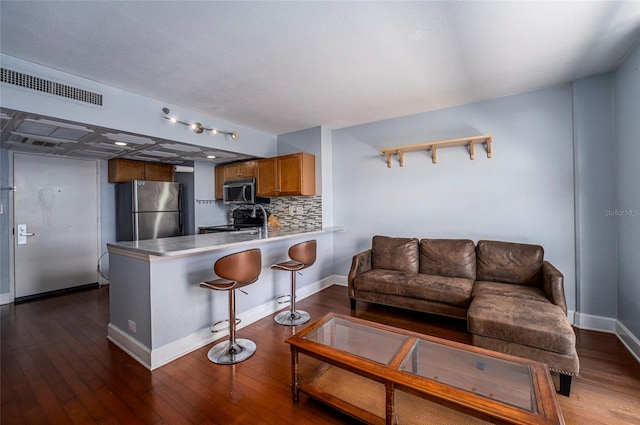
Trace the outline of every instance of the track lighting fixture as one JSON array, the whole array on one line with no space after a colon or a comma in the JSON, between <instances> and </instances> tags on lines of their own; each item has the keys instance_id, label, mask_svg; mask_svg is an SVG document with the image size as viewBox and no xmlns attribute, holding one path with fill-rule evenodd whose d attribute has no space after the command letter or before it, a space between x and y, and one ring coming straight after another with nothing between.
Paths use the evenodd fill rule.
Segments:
<instances>
[{"instance_id":1,"label":"track lighting fixture","mask_svg":"<svg viewBox=\"0 0 640 425\"><path fill-rule=\"evenodd\" d=\"M166 106L162 110L165 115L164 119L166 119L173 123L179 123L190 127L195 133L200 134L206 131L210 132L213 134L223 134L228 135L231 139L235 141L239 140L239 135L235 132L229 132L223 131L213 128L207 128L203 126L200 122L195 122L191 123L178 120L175 116L169 115L170 111Z\"/></svg>"}]
</instances>

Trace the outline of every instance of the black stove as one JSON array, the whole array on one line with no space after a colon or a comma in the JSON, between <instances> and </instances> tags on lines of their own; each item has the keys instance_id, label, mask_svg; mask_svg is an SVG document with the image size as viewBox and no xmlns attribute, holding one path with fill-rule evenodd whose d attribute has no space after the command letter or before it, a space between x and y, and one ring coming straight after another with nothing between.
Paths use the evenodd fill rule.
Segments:
<instances>
[{"instance_id":1,"label":"black stove","mask_svg":"<svg viewBox=\"0 0 640 425\"><path fill-rule=\"evenodd\" d=\"M229 232L245 230L251 228L259 227L263 226L264 215L262 209L258 208L255 213L255 217L251 217L254 209L242 209L238 208L232 212L233 224L227 225L212 226L204 228L206 232Z\"/></svg>"}]
</instances>

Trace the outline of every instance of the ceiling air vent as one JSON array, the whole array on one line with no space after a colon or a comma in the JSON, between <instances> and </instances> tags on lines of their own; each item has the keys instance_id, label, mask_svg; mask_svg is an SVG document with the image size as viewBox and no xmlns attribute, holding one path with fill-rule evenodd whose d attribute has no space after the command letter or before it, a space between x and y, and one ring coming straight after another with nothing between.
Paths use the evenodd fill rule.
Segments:
<instances>
[{"instance_id":1,"label":"ceiling air vent","mask_svg":"<svg viewBox=\"0 0 640 425\"><path fill-rule=\"evenodd\" d=\"M9 84L34 90L94 105L103 106L103 95L99 93L93 92L64 84L23 73L15 71L2 67L0 70L0 81Z\"/></svg>"},{"instance_id":2,"label":"ceiling air vent","mask_svg":"<svg viewBox=\"0 0 640 425\"><path fill-rule=\"evenodd\" d=\"M58 143L54 143L46 141L30 139L25 137L21 140L22 144L27 145L37 146L45 148L54 148L58 146Z\"/></svg>"}]
</instances>

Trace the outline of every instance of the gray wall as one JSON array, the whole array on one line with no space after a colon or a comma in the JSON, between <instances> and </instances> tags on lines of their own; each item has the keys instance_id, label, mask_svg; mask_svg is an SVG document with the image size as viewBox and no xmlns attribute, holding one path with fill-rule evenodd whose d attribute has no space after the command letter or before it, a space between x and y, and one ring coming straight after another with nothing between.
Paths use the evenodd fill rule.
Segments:
<instances>
[{"instance_id":1,"label":"gray wall","mask_svg":"<svg viewBox=\"0 0 640 425\"><path fill-rule=\"evenodd\" d=\"M617 317L617 220L604 212L616 209L616 191L612 93L613 87L611 73L581 80L573 84L574 132L576 168L576 213L577 241L576 245L578 288L577 310L582 314L612 318ZM582 316L578 322L588 323L588 318ZM611 322L609 330L613 330Z\"/></svg>"},{"instance_id":2,"label":"gray wall","mask_svg":"<svg viewBox=\"0 0 640 425\"><path fill-rule=\"evenodd\" d=\"M615 217L618 227L618 320L638 338L640 333L640 169L638 162L640 155L640 44L632 52L616 72L614 77L615 85L614 107L615 111L616 157L616 172L618 201L617 209L623 213Z\"/></svg>"},{"instance_id":3,"label":"gray wall","mask_svg":"<svg viewBox=\"0 0 640 425\"><path fill-rule=\"evenodd\" d=\"M228 221L227 215L228 207L222 203L222 200L215 201L215 168L214 164L196 161L194 165L195 206L194 210L195 214L195 229L201 226L203 227L217 225L226 224Z\"/></svg>"},{"instance_id":4,"label":"gray wall","mask_svg":"<svg viewBox=\"0 0 640 425\"><path fill-rule=\"evenodd\" d=\"M438 238L494 239L539 244L545 248L545 257L563 272L569 309L574 311L576 304L574 190L572 108L571 85L563 86L338 130L333 132L334 221L347 227L347 232L335 234L335 274L347 275L353 253L369 248L373 234ZM388 168L379 148L485 134L493 134L493 159L488 159L483 147L476 147L476 159L472 162L465 146L438 150L438 164L432 164L429 152L406 153L404 168L395 160L392 168Z\"/></svg>"}]
</instances>

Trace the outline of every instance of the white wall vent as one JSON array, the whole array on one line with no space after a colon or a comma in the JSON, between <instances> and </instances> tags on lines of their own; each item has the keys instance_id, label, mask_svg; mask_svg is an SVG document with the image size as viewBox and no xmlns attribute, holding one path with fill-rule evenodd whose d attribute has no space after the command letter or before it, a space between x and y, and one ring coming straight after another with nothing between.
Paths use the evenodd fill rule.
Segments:
<instances>
[{"instance_id":1,"label":"white wall vent","mask_svg":"<svg viewBox=\"0 0 640 425\"><path fill-rule=\"evenodd\" d=\"M0 82L30 89L90 104L99 106L103 106L103 95L99 93L93 92L68 85L49 80L1 67L0 70Z\"/></svg>"}]
</instances>

